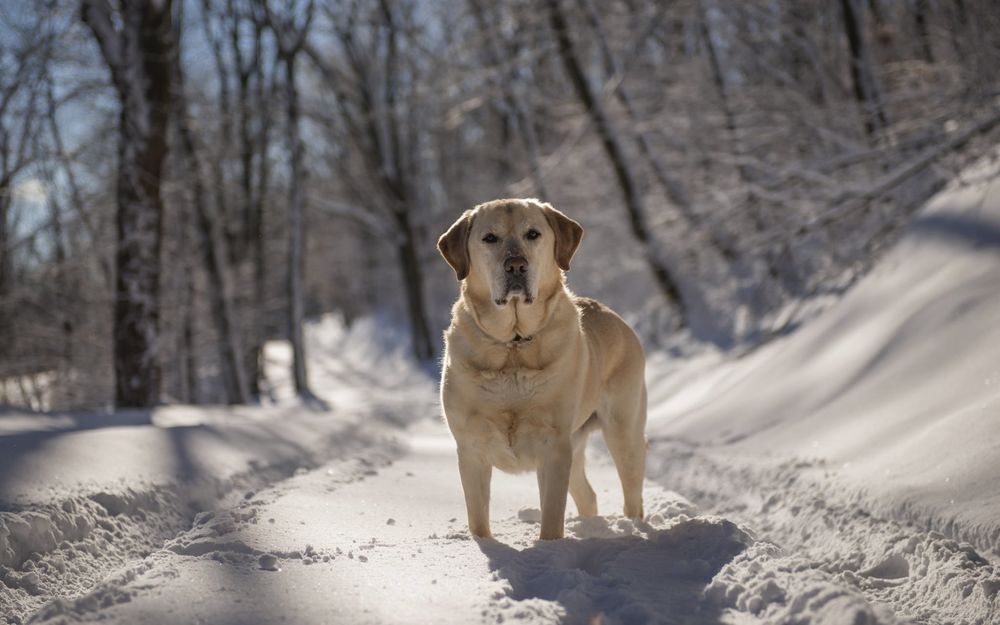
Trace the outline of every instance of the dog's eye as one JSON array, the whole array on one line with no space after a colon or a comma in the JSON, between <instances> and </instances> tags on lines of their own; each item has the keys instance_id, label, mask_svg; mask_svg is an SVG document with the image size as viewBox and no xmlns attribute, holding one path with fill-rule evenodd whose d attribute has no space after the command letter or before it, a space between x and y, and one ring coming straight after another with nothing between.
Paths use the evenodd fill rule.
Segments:
<instances>
[{"instance_id":1,"label":"dog's eye","mask_svg":"<svg viewBox=\"0 0 1000 625\"><path fill-rule=\"evenodd\" d=\"M488 234L484 236L482 240L486 243L490 244L495 243L498 241L498 237L494 234L492 233L488 233Z\"/></svg>"},{"instance_id":2,"label":"dog's eye","mask_svg":"<svg viewBox=\"0 0 1000 625\"><path fill-rule=\"evenodd\" d=\"M532 240L536 239L540 236L540 232L534 229L532 229L527 232L526 237L528 240Z\"/></svg>"}]
</instances>

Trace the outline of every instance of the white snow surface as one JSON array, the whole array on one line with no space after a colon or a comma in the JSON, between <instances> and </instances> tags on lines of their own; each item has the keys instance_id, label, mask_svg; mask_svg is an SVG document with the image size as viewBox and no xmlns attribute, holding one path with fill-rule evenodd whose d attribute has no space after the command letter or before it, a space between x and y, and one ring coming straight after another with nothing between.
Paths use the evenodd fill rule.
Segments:
<instances>
[{"instance_id":1,"label":"white snow surface","mask_svg":"<svg viewBox=\"0 0 1000 625\"><path fill-rule=\"evenodd\" d=\"M286 347L270 345L274 403L250 408L168 407L145 413L42 415L0 413L0 623L452 623L711 624L884 625L912 623L989 625L1000 622L1000 521L1000 188L993 165L985 162L932 202L875 269L818 319L745 357L688 349L685 356L651 353L647 519L637 523L622 517L618 479L599 440L589 450L588 470L603 516L581 520L570 503L565 540L538 542L538 494L534 476L494 474L492 501L494 540L472 540L467 533L453 441L440 419L435 380L405 357L406 338L369 319L347 328L332 316L307 327L312 383L322 400L303 405L288 394Z\"/></svg>"},{"instance_id":2,"label":"white snow surface","mask_svg":"<svg viewBox=\"0 0 1000 625\"><path fill-rule=\"evenodd\" d=\"M850 485L881 515L911 520L972 543L993 556L1000 556L1000 183L995 162L985 161L964 174L960 184L938 195L916 217L904 238L835 306L807 326L741 360L700 364L709 373L693 382L672 382L666 362L649 375L653 396L649 436L676 439L705 448L723 450L727 457L792 457L816 464L813 473L833 474Z\"/></svg>"}]
</instances>

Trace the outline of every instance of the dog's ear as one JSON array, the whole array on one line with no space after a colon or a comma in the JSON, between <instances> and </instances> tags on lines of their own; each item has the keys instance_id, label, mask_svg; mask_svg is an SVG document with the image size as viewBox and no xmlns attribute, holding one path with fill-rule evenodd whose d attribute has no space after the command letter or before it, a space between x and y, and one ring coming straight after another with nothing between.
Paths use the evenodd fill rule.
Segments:
<instances>
[{"instance_id":1,"label":"dog's ear","mask_svg":"<svg viewBox=\"0 0 1000 625\"><path fill-rule=\"evenodd\" d=\"M468 248L468 238L472 220L471 211L467 210L462 215L438 240L437 247L443 257L454 270L459 281L466 278L470 269L470 258Z\"/></svg>"},{"instance_id":2,"label":"dog's ear","mask_svg":"<svg viewBox=\"0 0 1000 625\"><path fill-rule=\"evenodd\" d=\"M550 204L546 203L541 207L555 235L555 257L557 265L564 271L569 271L571 261L583 237L584 231L581 225L554 208Z\"/></svg>"}]
</instances>

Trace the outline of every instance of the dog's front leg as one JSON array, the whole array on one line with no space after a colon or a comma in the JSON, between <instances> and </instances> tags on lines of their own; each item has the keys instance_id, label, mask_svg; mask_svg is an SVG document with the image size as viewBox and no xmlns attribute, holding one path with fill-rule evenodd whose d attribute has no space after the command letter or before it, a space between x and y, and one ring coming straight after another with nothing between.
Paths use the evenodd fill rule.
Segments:
<instances>
[{"instance_id":1,"label":"dog's front leg","mask_svg":"<svg viewBox=\"0 0 1000 625\"><path fill-rule=\"evenodd\" d=\"M458 449L459 470L467 508L469 530L476 537L491 538L489 515L489 507L492 466L483 460L482 455L477 450L464 447L460 445Z\"/></svg>"},{"instance_id":2,"label":"dog's front leg","mask_svg":"<svg viewBox=\"0 0 1000 625\"><path fill-rule=\"evenodd\" d=\"M562 538L564 533L565 512L572 461L572 447L568 435L565 440L559 439L552 441L546 448L544 457L538 469L538 479L542 514L540 536L542 540Z\"/></svg>"}]
</instances>

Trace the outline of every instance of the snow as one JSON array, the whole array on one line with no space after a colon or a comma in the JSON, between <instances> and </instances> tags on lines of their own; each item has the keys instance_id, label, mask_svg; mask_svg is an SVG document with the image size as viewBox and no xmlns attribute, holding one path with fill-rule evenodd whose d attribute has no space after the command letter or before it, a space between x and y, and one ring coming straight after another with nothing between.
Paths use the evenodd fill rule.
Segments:
<instances>
[{"instance_id":1,"label":"snow","mask_svg":"<svg viewBox=\"0 0 1000 625\"><path fill-rule=\"evenodd\" d=\"M726 451L726 455L759 457L767 453L823 461L822 470L854 485L879 514L921 522L931 519L938 528L1000 556L1000 441L997 416L1000 411L1000 231L1000 184L994 163L986 161L963 176L964 184L937 196L915 220L900 243L839 304L806 327L744 359L723 363L702 382L680 390L654 407L651 436L671 437ZM662 377L654 371L649 384L655 388Z\"/></svg>"},{"instance_id":2,"label":"snow","mask_svg":"<svg viewBox=\"0 0 1000 625\"><path fill-rule=\"evenodd\" d=\"M391 435L415 408L426 413L435 403L433 381L411 367L394 380L399 385L388 395L383 387L372 389L370 373L376 368L390 373L400 371L401 351L382 350L362 358L347 346L352 343L376 344L372 327L362 324L349 331L330 317L310 328L315 343L332 352L345 354L354 359L327 358L315 364L313 382L333 389L332 379L351 381L326 399L336 407L335 416L295 400L281 388L275 389L276 402L260 407L210 407L168 406L152 411L131 411L108 414L4 414L0 420L0 582L0 615L15 624L42 606L48 597L80 595L112 571L156 551L190 525L197 512L224 509L263 486L316 467L333 457L353 457L372 447L393 454L399 445ZM280 369L289 352L284 344L268 345L269 368Z\"/></svg>"},{"instance_id":3,"label":"snow","mask_svg":"<svg viewBox=\"0 0 1000 625\"><path fill-rule=\"evenodd\" d=\"M567 528L571 540L535 545L538 513L524 514L521 509L532 496L533 478L500 476L494 481L495 540L474 542L466 532L452 439L438 421L420 422L408 436L412 447L400 457L381 449L324 465L254 494L230 510L199 515L190 530L167 542L164 549L146 559L133 576L74 601L56 601L41 611L42 623L66 618L131 623L160 623L166 614L185 622L209 621L224 613L233 623L300 622L413 623L432 613L434 622L465 623L482 621L484 609L492 622L543 615L584 623L601 612L609 622L622 622L663 612L690 614L700 609L700 589L722 565L752 542L748 534L724 518L690 516L695 508L677 495L651 486L647 491L651 513L648 521L640 526L616 514L594 519L571 519ZM602 462L593 480L606 510L622 505L612 466Z\"/></svg>"},{"instance_id":4,"label":"snow","mask_svg":"<svg viewBox=\"0 0 1000 625\"><path fill-rule=\"evenodd\" d=\"M650 445L645 494L648 518L638 523L621 516L621 492L613 466L598 440L589 451L588 469L602 516L582 520L570 505L564 540L537 542L539 514L535 478L494 473L491 507L494 540L474 540L467 533L453 441L440 418L434 376L407 359L405 336L373 318L347 326L330 316L306 328L313 387L323 400L302 405L289 392L287 345L268 346L271 402L248 408L165 407L149 413L0 415L0 623L217 623L621 623L871 625L918 623L986 625L1000 621L1000 488L1000 422L996 419L1000 389L1000 194L994 166L985 162L932 202L870 275L809 324L743 357L695 347L649 355Z\"/></svg>"}]
</instances>

